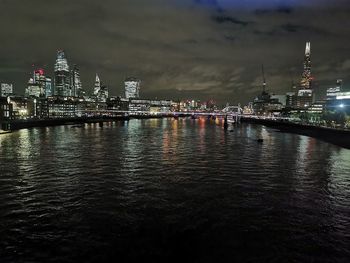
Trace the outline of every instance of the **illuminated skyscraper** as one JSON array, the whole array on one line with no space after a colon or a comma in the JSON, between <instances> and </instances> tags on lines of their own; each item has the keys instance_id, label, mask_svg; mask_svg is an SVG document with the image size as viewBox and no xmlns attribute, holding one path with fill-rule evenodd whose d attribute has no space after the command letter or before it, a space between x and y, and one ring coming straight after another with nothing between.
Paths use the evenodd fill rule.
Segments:
<instances>
[{"instance_id":1,"label":"illuminated skyscraper","mask_svg":"<svg viewBox=\"0 0 350 263\"><path fill-rule=\"evenodd\" d=\"M46 77L45 82L45 96L48 97L53 96L53 92L52 81L51 77Z\"/></svg>"},{"instance_id":2,"label":"illuminated skyscraper","mask_svg":"<svg viewBox=\"0 0 350 263\"><path fill-rule=\"evenodd\" d=\"M102 85L102 82L97 74L96 74L94 90L94 96L96 97L96 101L99 102L106 102L107 99L109 95L108 89L106 85Z\"/></svg>"},{"instance_id":3,"label":"illuminated skyscraper","mask_svg":"<svg viewBox=\"0 0 350 263\"><path fill-rule=\"evenodd\" d=\"M305 89L311 89L312 80L311 73L311 44L312 43L308 42L306 44L304 60L304 68L301 79L300 86Z\"/></svg>"},{"instance_id":4,"label":"illuminated skyscraper","mask_svg":"<svg viewBox=\"0 0 350 263\"><path fill-rule=\"evenodd\" d=\"M55 95L60 96L73 96L70 83L70 72L68 63L63 50L59 50L57 53L56 64L55 62L54 73L54 77Z\"/></svg>"},{"instance_id":5,"label":"illuminated skyscraper","mask_svg":"<svg viewBox=\"0 0 350 263\"><path fill-rule=\"evenodd\" d=\"M124 83L125 83L125 96L127 99L132 98L139 98L139 94L140 86L141 81L139 79L133 78L127 78Z\"/></svg>"},{"instance_id":6,"label":"illuminated skyscraper","mask_svg":"<svg viewBox=\"0 0 350 263\"><path fill-rule=\"evenodd\" d=\"M75 64L71 72L71 84L72 96L77 97L83 97L86 95L85 92L82 87L82 83L80 77L80 73L78 68Z\"/></svg>"},{"instance_id":7,"label":"illuminated skyscraper","mask_svg":"<svg viewBox=\"0 0 350 263\"><path fill-rule=\"evenodd\" d=\"M312 43L308 42L306 44L304 60L302 78L301 76L300 86L297 95L297 99L296 104L297 108L304 109L305 109L311 106L314 101L314 93L312 89L312 85L311 66L311 44Z\"/></svg>"},{"instance_id":8,"label":"illuminated skyscraper","mask_svg":"<svg viewBox=\"0 0 350 263\"><path fill-rule=\"evenodd\" d=\"M108 88L106 85L102 85L97 95L97 101L100 102L106 102L108 97L109 97L109 93Z\"/></svg>"},{"instance_id":9,"label":"illuminated skyscraper","mask_svg":"<svg viewBox=\"0 0 350 263\"><path fill-rule=\"evenodd\" d=\"M97 96L101 88L101 82L99 77L97 73L96 75L94 89L94 93L93 91L94 96Z\"/></svg>"}]
</instances>

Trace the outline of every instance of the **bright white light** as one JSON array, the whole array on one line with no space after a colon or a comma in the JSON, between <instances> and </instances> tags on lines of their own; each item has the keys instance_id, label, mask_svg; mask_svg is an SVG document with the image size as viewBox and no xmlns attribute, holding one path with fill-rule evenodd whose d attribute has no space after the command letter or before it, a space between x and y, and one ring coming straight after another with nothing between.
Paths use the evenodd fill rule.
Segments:
<instances>
[{"instance_id":1,"label":"bright white light","mask_svg":"<svg viewBox=\"0 0 350 263\"><path fill-rule=\"evenodd\" d=\"M344 104L340 104L339 106L340 108L344 108Z\"/></svg>"}]
</instances>

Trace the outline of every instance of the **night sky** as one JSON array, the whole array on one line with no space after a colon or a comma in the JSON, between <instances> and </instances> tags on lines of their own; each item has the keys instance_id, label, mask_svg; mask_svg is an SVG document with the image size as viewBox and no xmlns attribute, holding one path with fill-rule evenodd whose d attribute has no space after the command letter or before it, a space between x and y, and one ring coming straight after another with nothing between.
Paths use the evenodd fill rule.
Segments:
<instances>
[{"instance_id":1,"label":"night sky","mask_svg":"<svg viewBox=\"0 0 350 263\"><path fill-rule=\"evenodd\" d=\"M90 92L94 84L95 71L99 74L103 82L109 86L111 95L123 95L123 80L129 76L136 76L142 80L141 96L145 98L192 98L204 100L212 98L220 102L245 103L254 98L261 89L261 63L265 65L268 90L272 93L284 93L290 90L292 80L299 81L302 70L303 56L306 41L311 41L313 70L316 93L320 96L329 85L334 85L337 78L343 78L345 88L350 88L350 0L291 0L287 1L267 0L114 0L93 1L85 0L0 0L0 82L14 83L16 93L23 93L33 65L45 68L48 75L53 76L53 68L57 49L65 49L69 65L77 64L81 71L83 87Z\"/></svg>"}]
</instances>

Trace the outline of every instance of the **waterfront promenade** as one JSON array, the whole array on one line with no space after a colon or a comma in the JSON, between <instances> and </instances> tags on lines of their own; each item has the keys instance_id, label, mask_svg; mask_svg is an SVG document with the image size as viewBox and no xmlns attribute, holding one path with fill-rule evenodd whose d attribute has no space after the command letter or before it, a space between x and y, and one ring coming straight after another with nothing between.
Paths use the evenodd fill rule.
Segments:
<instances>
[{"instance_id":1,"label":"waterfront promenade","mask_svg":"<svg viewBox=\"0 0 350 263\"><path fill-rule=\"evenodd\" d=\"M248 118L246 117L241 119L242 122L245 122L259 124L269 127L274 128L282 132L294 133L307 136L313 137L343 147L350 149L350 130L311 125L298 123L287 121L259 118Z\"/></svg>"}]
</instances>

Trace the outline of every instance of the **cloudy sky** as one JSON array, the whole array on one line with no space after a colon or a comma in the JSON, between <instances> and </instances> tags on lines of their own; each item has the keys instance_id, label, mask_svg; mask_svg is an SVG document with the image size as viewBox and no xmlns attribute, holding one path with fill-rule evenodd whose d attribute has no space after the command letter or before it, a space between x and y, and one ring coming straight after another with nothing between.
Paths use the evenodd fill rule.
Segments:
<instances>
[{"instance_id":1,"label":"cloudy sky","mask_svg":"<svg viewBox=\"0 0 350 263\"><path fill-rule=\"evenodd\" d=\"M306 41L311 41L313 70L317 90L320 97L328 85L333 85L337 78L342 78L346 88L350 87L350 1L345 0L186 0L73 0L0 0L0 82L14 83L16 93L23 93L33 65L45 68L48 75L52 75L57 49L65 49L69 64L76 64L80 67L84 89L91 91L94 84L95 71L99 74L103 82L109 86L111 95L119 95L123 93L123 80L130 75L142 79L141 97L150 98L194 98L203 100L212 98L221 103L245 103L254 98L261 89L261 63L265 65L268 88L271 93L284 93L290 90L292 80L299 81L302 69L303 55Z\"/></svg>"}]
</instances>

